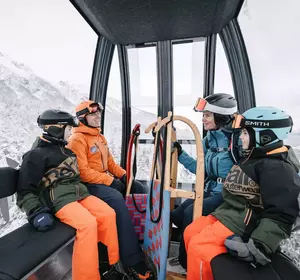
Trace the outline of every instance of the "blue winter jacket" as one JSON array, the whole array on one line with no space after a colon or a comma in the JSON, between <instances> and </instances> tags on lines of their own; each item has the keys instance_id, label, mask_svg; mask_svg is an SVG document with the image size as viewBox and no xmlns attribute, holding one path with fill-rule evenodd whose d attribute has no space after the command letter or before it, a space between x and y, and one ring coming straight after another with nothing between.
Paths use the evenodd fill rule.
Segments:
<instances>
[{"instance_id":1,"label":"blue winter jacket","mask_svg":"<svg viewBox=\"0 0 300 280\"><path fill-rule=\"evenodd\" d=\"M212 131L208 131L207 135L202 141L205 157L205 179L204 198L220 193L222 191L223 183L221 179L225 179L230 170L233 165L233 162L231 158L229 148L230 142L229 138L230 134L226 133L221 130L216 130ZM184 150L182 152L178 159L181 164L187 169L194 174L196 173L196 160L188 155ZM221 178L218 180L216 179Z\"/></svg>"}]
</instances>

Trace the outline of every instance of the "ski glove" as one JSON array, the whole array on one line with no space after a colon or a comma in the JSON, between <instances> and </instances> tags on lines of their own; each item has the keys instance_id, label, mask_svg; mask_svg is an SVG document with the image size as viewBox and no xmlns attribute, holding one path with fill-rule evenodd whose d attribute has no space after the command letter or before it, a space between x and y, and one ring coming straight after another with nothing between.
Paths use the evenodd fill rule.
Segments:
<instances>
[{"instance_id":1,"label":"ski glove","mask_svg":"<svg viewBox=\"0 0 300 280\"><path fill-rule=\"evenodd\" d=\"M257 263L261 265L266 265L266 264L271 262L271 260L264 255L255 245L253 240L250 238L248 242L249 243L245 243L240 236L236 235L232 235L227 238L224 243L227 250L230 254L242 260L253 263L253 264Z\"/></svg>"},{"instance_id":2,"label":"ski glove","mask_svg":"<svg viewBox=\"0 0 300 280\"><path fill-rule=\"evenodd\" d=\"M114 189L118 190L120 193L125 194L126 189L124 184L122 183L120 179L114 179L110 186L111 187Z\"/></svg>"},{"instance_id":3,"label":"ski glove","mask_svg":"<svg viewBox=\"0 0 300 280\"><path fill-rule=\"evenodd\" d=\"M51 209L50 209L47 207L40 207L35 210L28 216L28 220L34 227L37 231L44 232L50 230L54 225L54 220Z\"/></svg>"},{"instance_id":4,"label":"ski glove","mask_svg":"<svg viewBox=\"0 0 300 280\"><path fill-rule=\"evenodd\" d=\"M127 184L127 178L125 173L120 179L122 183L126 186Z\"/></svg>"},{"instance_id":5,"label":"ski glove","mask_svg":"<svg viewBox=\"0 0 300 280\"><path fill-rule=\"evenodd\" d=\"M182 153L182 147L179 142L177 142L177 141L173 143L174 146L177 150L178 151L178 155L181 155Z\"/></svg>"}]
</instances>

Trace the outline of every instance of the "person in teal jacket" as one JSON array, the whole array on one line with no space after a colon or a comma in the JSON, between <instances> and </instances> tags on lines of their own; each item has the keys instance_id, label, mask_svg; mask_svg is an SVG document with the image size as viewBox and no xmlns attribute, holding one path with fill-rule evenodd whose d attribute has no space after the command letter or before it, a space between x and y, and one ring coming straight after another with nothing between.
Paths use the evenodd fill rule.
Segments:
<instances>
[{"instance_id":1,"label":"person in teal jacket","mask_svg":"<svg viewBox=\"0 0 300 280\"><path fill-rule=\"evenodd\" d=\"M230 150L231 134L231 125L233 118L233 114L237 112L237 102L231 95L223 93L217 93L209 96L203 99L199 98L194 109L199 112L203 112L203 122L204 128L207 132L207 136L202 140L205 157L205 182L203 208L203 216L208 215L216 209L223 202L222 195L222 191L223 183L228 173L233 165L232 155ZM193 206L194 200L187 198L181 205L171 212L171 221L183 232L186 227L193 221ZM178 159L181 164L192 173L196 175L196 160L186 153L178 142L174 142L174 146L178 149ZM170 265L174 266L179 264L186 269L187 263L187 258L183 238L180 239L179 256L170 261Z\"/></svg>"}]
</instances>

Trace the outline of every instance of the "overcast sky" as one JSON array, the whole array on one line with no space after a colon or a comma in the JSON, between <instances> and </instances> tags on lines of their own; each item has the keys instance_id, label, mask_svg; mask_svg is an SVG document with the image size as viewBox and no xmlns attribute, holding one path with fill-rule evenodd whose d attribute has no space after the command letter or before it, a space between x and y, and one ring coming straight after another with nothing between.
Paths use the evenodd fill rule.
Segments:
<instances>
[{"instance_id":1,"label":"overcast sky","mask_svg":"<svg viewBox=\"0 0 300 280\"><path fill-rule=\"evenodd\" d=\"M43 77L52 80L68 80L81 83L86 83L90 81L95 49L97 38L96 34L67 0L0 0L0 52L6 53L13 59L26 64L37 73Z\"/></svg>"},{"instance_id":2,"label":"overcast sky","mask_svg":"<svg viewBox=\"0 0 300 280\"><path fill-rule=\"evenodd\" d=\"M95 33L67 0L0 0L0 51L9 55L12 59L26 64L39 75L51 81L65 80L89 85L90 81L97 37ZM292 114L297 128L300 117L300 77L300 19L299 14L300 0L248 0L240 15L239 20L246 44L252 69L256 93L257 105L267 105L278 106ZM204 44L200 42L193 45L177 46L174 50L174 78L175 106L180 113L191 109L195 101L195 97L202 95L202 83ZM131 69L132 102L139 107L144 104L154 107L156 103L156 73L155 50L147 49L131 50L129 54ZM218 44L217 52L216 91L232 93L232 87L228 68L222 45ZM118 62L115 58L113 68L110 87L111 96L120 99L119 73L117 68Z\"/></svg>"}]
</instances>

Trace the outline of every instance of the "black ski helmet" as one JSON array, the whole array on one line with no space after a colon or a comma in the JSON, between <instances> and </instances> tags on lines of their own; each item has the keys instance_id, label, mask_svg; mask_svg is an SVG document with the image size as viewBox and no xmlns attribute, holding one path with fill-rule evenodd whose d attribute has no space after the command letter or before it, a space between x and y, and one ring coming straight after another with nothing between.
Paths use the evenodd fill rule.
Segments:
<instances>
[{"instance_id":1,"label":"black ski helmet","mask_svg":"<svg viewBox=\"0 0 300 280\"><path fill-rule=\"evenodd\" d=\"M62 111L53 109L52 109L44 111L39 117L38 116L37 122L39 126L40 127L48 134L53 137L60 139L64 138L64 131L66 126L68 125L73 126L77 126L76 118L67 112Z\"/></svg>"},{"instance_id":2,"label":"black ski helmet","mask_svg":"<svg viewBox=\"0 0 300 280\"><path fill-rule=\"evenodd\" d=\"M216 124L218 127L227 125L231 122L233 118L233 114L237 112L237 110L238 112L236 99L232 96L228 94L224 93L217 93L208 96L204 98L198 98L196 105L194 106L194 110L198 112L203 112L208 111L213 113L214 115L214 120Z\"/></svg>"}]
</instances>

